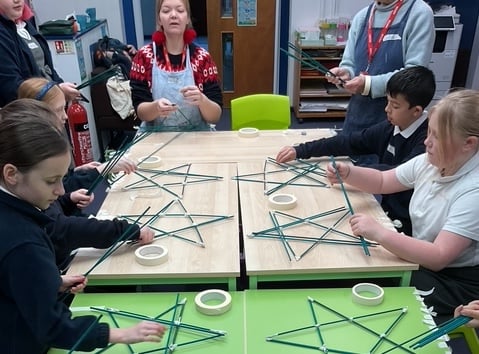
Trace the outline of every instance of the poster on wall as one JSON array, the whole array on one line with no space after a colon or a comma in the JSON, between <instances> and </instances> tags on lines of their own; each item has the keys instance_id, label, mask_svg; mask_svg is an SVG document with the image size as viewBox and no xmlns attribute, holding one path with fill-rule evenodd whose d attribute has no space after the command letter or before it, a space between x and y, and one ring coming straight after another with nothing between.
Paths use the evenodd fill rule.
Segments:
<instances>
[{"instance_id":1,"label":"poster on wall","mask_svg":"<svg viewBox=\"0 0 479 354\"><path fill-rule=\"evenodd\" d=\"M257 0L237 0L237 26L257 26Z\"/></svg>"}]
</instances>

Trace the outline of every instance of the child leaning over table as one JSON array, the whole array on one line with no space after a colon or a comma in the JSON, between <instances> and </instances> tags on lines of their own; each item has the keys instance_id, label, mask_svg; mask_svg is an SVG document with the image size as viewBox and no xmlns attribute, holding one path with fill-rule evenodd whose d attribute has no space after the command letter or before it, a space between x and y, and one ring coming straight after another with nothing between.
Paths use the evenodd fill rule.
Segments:
<instances>
[{"instance_id":1,"label":"child leaning over table","mask_svg":"<svg viewBox=\"0 0 479 354\"><path fill-rule=\"evenodd\" d=\"M63 179L64 187L67 193L50 204L44 212L54 220L46 225L46 230L51 238L55 250L56 262L61 272L66 271L73 258L72 251L82 247L91 247L103 249L111 246L124 232L131 225L132 239L137 239L143 244L152 242L154 235L153 231L147 227L140 228L136 225L132 225L126 221L117 219L109 220L99 220L76 215L81 215L81 209L89 205L93 199L93 194L86 196L86 191L99 175L106 164L92 163L85 166L69 170L67 177ZM46 103L54 112L57 118L55 124L62 132L67 118L64 108L66 103L64 94L56 83L43 78L31 78L24 81L19 88L19 98L33 98ZM129 159L122 157L113 170L129 173L136 169L136 164ZM20 115L15 115L18 119L22 119Z\"/></svg>"},{"instance_id":2,"label":"child leaning over table","mask_svg":"<svg viewBox=\"0 0 479 354\"><path fill-rule=\"evenodd\" d=\"M404 69L394 74L387 83L387 97L388 103L385 109L388 119L361 131L348 134L340 134L336 136L303 143L297 146L287 146L282 148L277 155L276 161L280 163L286 162L296 159L304 159L323 156L367 155L374 154L378 156L379 163L367 166L380 170L386 170L391 169L425 151L424 143L427 133L427 114L424 110L430 103L435 91L435 81L433 72L427 68L419 66ZM412 231L409 213L409 202L412 195L412 190L400 192L382 196L381 205L400 232L411 235Z\"/></svg>"},{"instance_id":3,"label":"child leaning over table","mask_svg":"<svg viewBox=\"0 0 479 354\"><path fill-rule=\"evenodd\" d=\"M359 213L353 215L349 221L353 235L360 235L379 244L402 259L418 264L420 268L412 273L411 285L421 290L432 291L423 301L437 313L437 322L441 323L453 316L456 305L467 303L477 298L479 293L479 219L477 213L477 202L479 195L479 91L471 90L461 90L450 93L439 101L430 111L428 134L425 141L426 153L418 156L393 169L382 171L338 162L335 169L330 163L327 168L327 176L331 183L339 183L338 173L343 181L366 192L385 194L398 192L414 188L409 207L413 232L411 237L406 237L385 227L371 216Z\"/></svg>"},{"instance_id":4,"label":"child leaning over table","mask_svg":"<svg viewBox=\"0 0 479 354\"><path fill-rule=\"evenodd\" d=\"M79 316L73 319L68 307L58 298L61 292L72 287L72 292L84 289L87 279L82 275L61 277L55 262L54 250L44 228L49 219L42 211L64 193L62 179L70 163L70 146L64 135L52 122L55 118L54 113L43 103L28 99L13 101L0 110L0 221L0 309L3 319L0 323L0 339L3 354L27 353L32 354L43 354L51 347L70 349L75 346L78 350L85 351L106 347L110 343L134 343L161 340L166 329L160 324L145 320L130 328L110 328L107 323L97 323L96 316ZM10 116L14 113L21 115L23 120Z\"/></svg>"}]
</instances>

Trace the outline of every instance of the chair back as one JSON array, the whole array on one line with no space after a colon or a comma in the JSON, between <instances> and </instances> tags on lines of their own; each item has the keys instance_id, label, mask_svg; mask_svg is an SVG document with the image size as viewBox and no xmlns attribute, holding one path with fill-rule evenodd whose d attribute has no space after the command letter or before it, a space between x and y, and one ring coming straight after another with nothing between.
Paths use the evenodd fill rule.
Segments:
<instances>
[{"instance_id":1,"label":"chair back","mask_svg":"<svg viewBox=\"0 0 479 354\"><path fill-rule=\"evenodd\" d=\"M249 127L256 128L262 130L275 130L288 129L291 123L290 101L288 96L273 94L252 94L231 100L231 114L232 130L238 130L242 128Z\"/></svg>"}]
</instances>

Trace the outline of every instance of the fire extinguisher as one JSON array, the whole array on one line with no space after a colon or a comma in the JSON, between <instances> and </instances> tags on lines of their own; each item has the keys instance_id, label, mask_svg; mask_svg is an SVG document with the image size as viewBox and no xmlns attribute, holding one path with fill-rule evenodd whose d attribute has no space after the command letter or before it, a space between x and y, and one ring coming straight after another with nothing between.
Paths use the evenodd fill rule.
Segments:
<instances>
[{"instance_id":1,"label":"fire extinguisher","mask_svg":"<svg viewBox=\"0 0 479 354\"><path fill-rule=\"evenodd\" d=\"M77 166L94 161L93 157L91 139L89 130L88 119L86 110L81 103L74 100L68 108L67 112L70 135L73 147L73 153L75 165Z\"/></svg>"}]
</instances>

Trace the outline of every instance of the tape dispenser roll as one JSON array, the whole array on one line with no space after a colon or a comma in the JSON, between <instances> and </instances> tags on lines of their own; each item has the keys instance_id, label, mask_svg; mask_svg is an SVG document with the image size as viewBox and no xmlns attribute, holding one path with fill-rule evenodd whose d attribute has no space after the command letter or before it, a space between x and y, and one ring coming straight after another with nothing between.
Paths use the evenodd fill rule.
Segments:
<instances>
[{"instance_id":1,"label":"tape dispenser roll","mask_svg":"<svg viewBox=\"0 0 479 354\"><path fill-rule=\"evenodd\" d=\"M294 208L297 204L297 199L294 195L288 194L274 194L269 197L268 202L270 208L277 210L288 210Z\"/></svg>"},{"instance_id":2,"label":"tape dispenser roll","mask_svg":"<svg viewBox=\"0 0 479 354\"><path fill-rule=\"evenodd\" d=\"M143 265L148 266L158 265L164 263L168 260L168 250L164 247L160 245L144 245L135 250L135 258L138 263Z\"/></svg>"},{"instance_id":3,"label":"tape dispenser roll","mask_svg":"<svg viewBox=\"0 0 479 354\"><path fill-rule=\"evenodd\" d=\"M200 312L206 315L218 315L222 314L226 312L231 308L232 304L232 300L231 295L227 292L222 290L214 289L206 290L201 292L196 295L195 300L196 309ZM213 301L218 304L212 305L206 304L211 301Z\"/></svg>"},{"instance_id":4,"label":"tape dispenser roll","mask_svg":"<svg viewBox=\"0 0 479 354\"><path fill-rule=\"evenodd\" d=\"M369 306L373 306L381 304L384 298L384 290L379 286L375 284L369 283L357 283L352 289L352 296L353 302L360 304Z\"/></svg>"},{"instance_id":5,"label":"tape dispenser roll","mask_svg":"<svg viewBox=\"0 0 479 354\"><path fill-rule=\"evenodd\" d=\"M154 168L158 167L162 164L162 160L161 157L153 155L154 156L145 156L138 158L138 162L145 168Z\"/></svg>"},{"instance_id":6,"label":"tape dispenser roll","mask_svg":"<svg viewBox=\"0 0 479 354\"><path fill-rule=\"evenodd\" d=\"M259 136L259 130L256 128L248 127L243 128L239 129L238 134L240 137L249 138L255 137Z\"/></svg>"}]
</instances>

